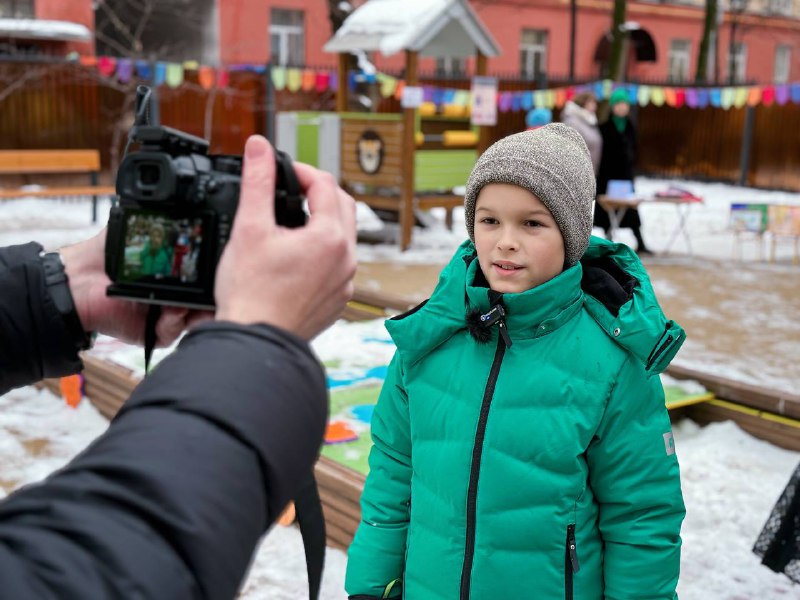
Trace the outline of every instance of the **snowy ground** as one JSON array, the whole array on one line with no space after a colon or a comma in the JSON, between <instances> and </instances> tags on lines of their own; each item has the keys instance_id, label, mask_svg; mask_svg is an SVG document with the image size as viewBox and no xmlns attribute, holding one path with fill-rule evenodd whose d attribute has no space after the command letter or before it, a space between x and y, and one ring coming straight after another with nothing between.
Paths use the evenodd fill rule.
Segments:
<instances>
[{"instance_id":1,"label":"snowy ground","mask_svg":"<svg viewBox=\"0 0 800 600\"><path fill-rule=\"evenodd\" d=\"M800 597L800 586L792 586L787 579L760 566L750 549L768 513L800 457L753 438L730 423L715 424L701 429L691 423L680 423L674 432L682 469L687 515L683 530L684 546L679 590L682 600L709 600L782 599ZM0 397L0 496L24 484L40 480L86 446L107 424L87 401L75 411L46 392L25 388ZM89 203L33 200L4 202L0 207L0 246L36 240L51 249L86 238L102 226L90 224ZM707 200L704 205L694 207L689 222L696 258L728 261L734 252L733 238L727 227L729 202L767 202L800 204L800 195L766 192L729 186L679 182ZM242 594L247 600L304 598L305 568L299 536L293 528L273 530L260 548ZM455 234L438 227L415 232L415 248L401 255L393 245L358 247L361 261L445 262L463 237L463 216L457 213ZM378 322L362 324L338 324L318 339L314 347L324 360L337 360L344 364L360 364L369 359L354 341L369 327L381 336L381 326ZM641 207L646 237L655 251L662 249L675 225L676 212L673 206L653 204ZM346 598L342 590L346 554L329 550L322 598L335 599ZM129 363L136 350L104 343L107 353ZM778 260L792 277L799 268L790 266L791 245L779 246ZM673 182L640 179L636 187L644 193L656 191ZM744 247L744 259L749 262L759 257L754 243ZM102 223L108 208L103 206L99 216ZM623 231L618 240L632 242ZM673 251L683 252L679 241Z\"/></svg>"}]
</instances>

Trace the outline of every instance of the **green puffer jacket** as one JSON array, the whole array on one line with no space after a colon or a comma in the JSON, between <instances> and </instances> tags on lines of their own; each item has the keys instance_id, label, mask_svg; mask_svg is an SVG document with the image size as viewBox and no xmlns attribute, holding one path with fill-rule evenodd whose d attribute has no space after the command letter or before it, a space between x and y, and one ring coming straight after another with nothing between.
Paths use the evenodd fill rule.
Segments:
<instances>
[{"instance_id":1,"label":"green puffer jacket","mask_svg":"<svg viewBox=\"0 0 800 600\"><path fill-rule=\"evenodd\" d=\"M680 553L680 528L684 513L677 460L659 376L685 339L683 329L664 318L641 262L629 248L594 238L583 261L550 281L524 293L503 295L504 316L496 307L497 294L472 283L479 272L473 244L465 241L443 273L431 299L413 311L386 323L398 347L372 420L373 449L362 504L362 520L349 553L346 588L352 598L400 597L410 600L637 599L675 599Z\"/></svg>"}]
</instances>

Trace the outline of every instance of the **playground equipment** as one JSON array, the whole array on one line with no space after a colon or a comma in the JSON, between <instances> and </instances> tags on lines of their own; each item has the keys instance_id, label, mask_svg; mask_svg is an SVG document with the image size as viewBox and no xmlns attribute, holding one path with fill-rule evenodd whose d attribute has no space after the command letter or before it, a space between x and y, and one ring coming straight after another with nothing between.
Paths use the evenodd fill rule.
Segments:
<instances>
[{"instance_id":1,"label":"playground equipment","mask_svg":"<svg viewBox=\"0 0 800 600\"><path fill-rule=\"evenodd\" d=\"M463 196L452 192L452 187L463 185L476 156L488 146L489 134L487 128L450 130L446 127L465 116L442 116L434 120L429 107L412 100L412 92L418 85L418 60L420 56L476 58L476 75L486 75L487 57L499 55L498 46L466 0L379 0L366 3L353 12L325 47L326 51L339 53L337 109L340 119L340 183L357 198L375 209L398 211L401 230L400 245L403 250L410 247L415 209L446 208L448 226L452 225L452 209L463 204ZM381 51L386 57L401 51L405 53L405 97L402 115L348 113L348 54L362 52ZM429 132L418 132L420 109L430 117L430 122L438 120L438 128Z\"/></svg>"}]
</instances>

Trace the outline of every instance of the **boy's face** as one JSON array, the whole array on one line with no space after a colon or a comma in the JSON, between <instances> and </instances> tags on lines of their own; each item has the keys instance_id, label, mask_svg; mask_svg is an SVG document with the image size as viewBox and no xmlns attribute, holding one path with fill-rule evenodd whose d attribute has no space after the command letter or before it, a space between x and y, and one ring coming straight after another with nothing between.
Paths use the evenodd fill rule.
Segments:
<instances>
[{"instance_id":1,"label":"boy's face","mask_svg":"<svg viewBox=\"0 0 800 600\"><path fill-rule=\"evenodd\" d=\"M519 293L545 283L562 272L565 260L565 251L563 237L551 213L537 197L521 187L505 184L489 184L482 189L477 199L474 230L475 244L480 266L491 288L500 293Z\"/></svg>"}]
</instances>

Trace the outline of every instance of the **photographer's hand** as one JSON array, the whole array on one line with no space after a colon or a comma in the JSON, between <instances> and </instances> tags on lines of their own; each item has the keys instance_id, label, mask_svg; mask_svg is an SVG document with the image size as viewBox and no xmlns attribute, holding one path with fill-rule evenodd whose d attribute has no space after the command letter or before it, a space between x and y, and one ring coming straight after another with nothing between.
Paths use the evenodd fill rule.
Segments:
<instances>
[{"instance_id":1,"label":"photographer's hand","mask_svg":"<svg viewBox=\"0 0 800 600\"><path fill-rule=\"evenodd\" d=\"M60 253L65 266L74 303L84 329L108 335L129 343L143 344L145 323L148 305L106 297L106 289L111 283L104 269L106 232L105 228L95 236L83 242L61 249ZM174 342L184 330L198 322L212 318L212 314L175 307L164 307L156 328L158 346L167 346Z\"/></svg>"},{"instance_id":2,"label":"photographer's hand","mask_svg":"<svg viewBox=\"0 0 800 600\"><path fill-rule=\"evenodd\" d=\"M253 136L247 141L240 201L230 238L217 269L215 292L217 319L247 324L265 323L277 326L310 340L334 322L353 293L353 278L356 267L355 247L356 235L355 202L337 184L332 175L303 164L295 164L295 170L308 200L311 216L306 226L294 230L276 225L274 208L275 164L273 150L262 136Z\"/></svg>"}]
</instances>

